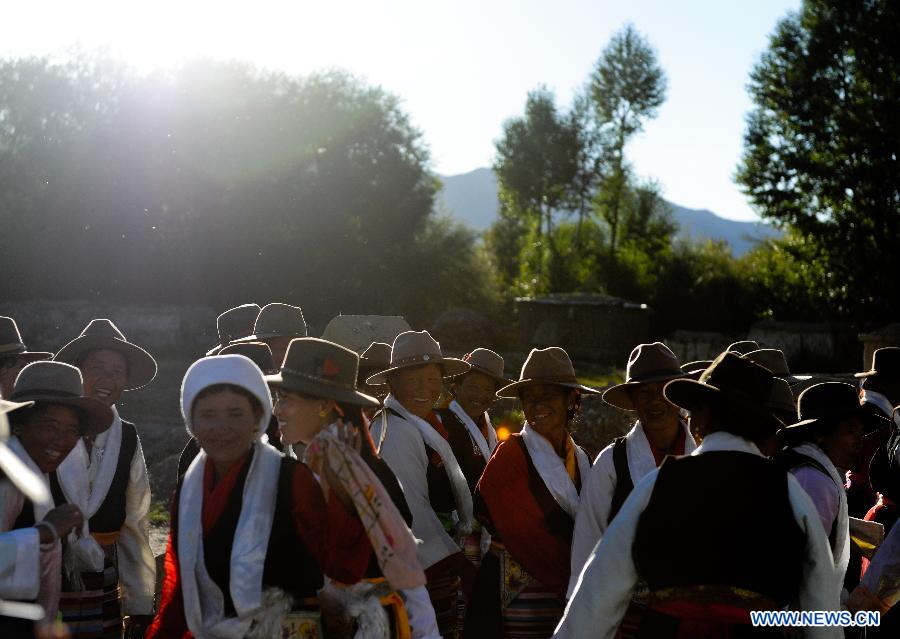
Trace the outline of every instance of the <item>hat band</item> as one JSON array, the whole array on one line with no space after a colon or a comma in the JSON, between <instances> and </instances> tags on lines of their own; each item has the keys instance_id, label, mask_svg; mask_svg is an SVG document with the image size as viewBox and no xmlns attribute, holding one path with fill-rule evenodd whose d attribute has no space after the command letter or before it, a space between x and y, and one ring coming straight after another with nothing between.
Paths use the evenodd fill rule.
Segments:
<instances>
[{"instance_id":1,"label":"hat band","mask_svg":"<svg viewBox=\"0 0 900 639\"><path fill-rule=\"evenodd\" d=\"M286 374L296 377L302 378L307 380L345 390L355 391L355 384L338 382L324 378L305 372L290 368L282 368L282 375Z\"/></svg>"},{"instance_id":2,"label":"hat band","mask_svg":"<svg viewBox=\"0 0 900 639\"><path fill-rule=\"evenodd\" d=\"M399 366L405 366L409 364L416 364L421 363L425 364L430 363L442 363L443 359L442 354L424 353L426 354L417 355L405 358L395 361L391 360L390 367L395 368Z\"/></svg>"},{"instance_id":3,"label":"hat band","mask_svg":"<svg viewBox=\"0 0 900 639\"><path fill-rule=\"evenodd\" d=\"M10 401L14 401L24 399L31 397L39 397L43 398L50 397L54 397L62 399L81 398L83 396L66 391L37 389L24 389L26 390L11 393Z\"/></svg>"},{"instance_id":4,"label":"hat band","mask_svg":"<svg viewBox=\"0 0 900 639\"><path fill-rule=\"evenodd\" d=\"M647 372L642 372L640 377L631 377L626 380L626 383L640 383L646 380L653 380L651 379L667 376L683 376L684 372L680 369L659 369Z\"/></svg>"}]
</instances>

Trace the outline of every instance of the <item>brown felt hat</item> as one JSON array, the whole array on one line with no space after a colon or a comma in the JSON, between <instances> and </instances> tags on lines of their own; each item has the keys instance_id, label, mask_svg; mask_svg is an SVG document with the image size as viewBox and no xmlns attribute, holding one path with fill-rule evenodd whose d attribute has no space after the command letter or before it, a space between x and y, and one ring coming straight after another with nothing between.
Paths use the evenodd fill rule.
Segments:
<instances>
[{"instance_id":1,"label":"brown felt hat","mask_svg":"<svg viewBox=\"0 0 900 639\"><path fill-rule=\"evenodd\" d=\"M270 347L266 344L262 342L242 342L228 345L220 350L217 355L237 354L246 356L257 365L263 373L268 374L276 372L278 368L274 361Z\"/></svg>"},{"instance_id":2,"label":"brown felt hat","mask_svg":"<svg viewBox=\"0 0 900 639\"><path fill-rule=\"evenodd\" d=\"M854 374L856 378L865 378L878 376L893 379L900 378L900 348L896 347L884 347L876 350L873 355L873 361L872 368L868 371L858 373Z\"/></svg>"},{"instance_id":3,"label":"brown felt hat","mask_svg":"<svg viewBox=\"0 0 900 639\"><path fill-rule=\"evenodd\" d=\"M255 321L261 309L258 304L251 303L241 305L227 310L220 314L216 319L219 342L205 354L209 356L219 354L221 350L235 340L244 338L253 333Z\"/></svg>"},{"instance_id":4,"label":"brown felt hat","mask_svg":"<svg viewBox=\"0 0 900 639\"><path fill-rule=\"evenodd\" d=\"M752 340L742 340L731 343L727 348L725 352L732 352L741 355L761 349L760 343Z\"/></svg>"},{"instance_id":5,"label":"brown felt hat","mask_svg":"<svg viewBox=\"0 0 900 639\"><path fill-rule=\"evenodd\" d=\"M776 376L773 380L773 385L769 400L766 405L770 410L777 411L787 414L795 414L797 410L796 402L792 391L790 385L786 380Z\"/></svg>"},{"instance_id":6,"label":"brown felt hat","mask_svg":"<svg viewBox=\"0 0 900 639\"><path fill-rule=\"evenodd\" d=\"M121 353L126 359L128 367L128 377L125 390L135 390L149 383L155 378L157 371L157 362L147 351L129 341L110 319L92 319L79 336L61 348L54 357L54 361L67 363L77 366L84 355L93 350L106 349Z\"/></svg>"},{"instance_id":7,"label":"brown felt hat","mask_svg":"<svg viewBox=\"0 0 900 639\"><path fill-rule=\"evenodd\" d=\"M369 377L365 382L370 385L384 384L391 373L405 368L430 364L437 364L443 368L442 376L446 378L455 376L466 372L471 368L469 364L459 359L444 357L439 344L428 332L429 331L407 331L400 334L396 337L391 348L391 354L389 367Z\"/></svg>"},{"instance_id":8,"label":"brown felt hat","mask_svg":"<svg viewBox=\"0 0 900 639\"><path fill-rule=\"evenodd\" d=\"M686 379L678 379L668 382L664 389L664 395L670 402L689 411L708 405L717 405L728 411L756 418L772 432L782 429L784 424L772 414L767 406L771 396L774 376L769 370L733 352L726 351L720 354L709 368L705 370L698 380Z\"/></svg>"},{"instance_id":9,"label":"brown felt hat","mask_svg":"<svg viewBox=\"0 0 900 639\"><path fill-rule=\"evenodd\" d=\"M582 384L577 380L572 362L567 352L559 347L549 347L542 349L532 349L521 370L519 380L501 388L496 393L497 397L518 397L522 388L526 386L543 385L556 385L576 389L589 394L600 394L598 390Z\"/></svg>"},{"instance_id":10,"label":"brown felt hat","mask_svg":"<svg viewBox=\"0 0 900 639\"><path fill-rule=\"evenodd\" d=\"M603 400L610 405L626 410L634 410L630 389L642 384L659 382L682 378L687 375L682 371L677 356L661 341L648 344L641 344L634 348L630 354L626 369L626 382L609 388L603 394Z\"/></svg>"},{"instance_id":11,"label":"brown felt hat","mask_svg":"<svg viewBox=\"0 0 900 639\"><path fill-rule=\"evenodd\" d=\"M272 386L303 395L334 400L362 406L380 406L380 402L375 398L357 391L357 381L359 357L355 352L334 343L317 338L307 338L292 339L286 353L284 363L278 374L265 376L266 381Z\"/></svg>"},{"instance_id":12,"label":"brown felt hat","mask_svg":"<svg viewBox=\"0 0 900 639\"><path fill-rule=\"evenodd\" d=\"M745 353L744 357L768 369L777 377L786 377L791 375L784 352L778 349L759 349Z\"/></svg>"},{"instance_id":13,"label":"brown felt hat","mask_svg":"<svg viewBox=\"0 0 900 639\"><path fill-rule=\"evenodd\" d=\"M17 325L13 318L4 316L0 316L0 357L14 355L22 358L29 362L51 359L54 353L44 352L29 352L23 341Z\"/></svg>"},{"instance_id":14,"label":"brown felt hat","mask_svg":"<svg viewBox=\"0 0 900 639\"><path fill-rule=\"evenodd\" d=\"M391 351L391 345L383 342L372 342L363 352L360 356L358 378L358 384L365 384L367 378L376 372L386 369L390 366Z\"/></svg>"},{"instance_id":15,"label":"brown felt hat","mask_svg":"<svg viewBox=\"0 0 900 639\"><path fill-rule=\"evenodd\" d=\"M478 348L467 354L461 359L471 365L471 370L461 375L460 378L471 372L479 372L493 379L499 389L515 381L504 376L504 360L499 354L489 349L483 348Z\"/></svg>"},{"instance_id":16,"label":"brown felt hat","mask_svg":"<svg viewBox=\"0 0 900 639\"><path fill-rule=\"evenodd\" d=\"M405 319L401 316L363 315L340 315L331 319L326 326L321 338L333 342L360 353L367 349L373 343L378 342L387 344L389 351L391 342L402 332L410 331L411 327Z\"/></svg>"},{"instance_id":17,"label":"brown felt hat","mask_svg":"<svg viewBox=\"0 0 900 639\"><path fill-rule=\"evenodd\" d=\"M713 360L698 360L682 364L680 368L687 378L694 379L699 379L700 375L712 364Z\"/></svg>"},{"instance_id":18,"label":"brown felt hat","mask_svg":"<svg viewBox=\"0 0 900 639\"><path fill-rule=\"evenodd\" d=\"M307 326L301 308L281 303L270 303L263 307L259 312L254 323L253 334L243 338L232 340L236 342L261 341L282 337L298 338L307 336Z\"/></svg>"},{"instance_id":19,"label":"brown felt hat","mask_svg":"<svg viewBox=\"0 0 900 639\"><path fill-rule=\"evenodd\" d=\"M23 368L16 379L10 400L17 403L26 402L57 404L72 407L81 414L82 435L93 435L104 431L113 421L113 411L97 399L84 396L82 376L78 368L69 364L55 361L38 361L30 364Z\"/></svg>"},{"instance_id":20,"label":"brown felt hat","mask_svg":"<svg viewBox=\"0 0 900 639\"><path fill-rule=\"evenodd\" d=\"M864 421L867 417L868 411L860 405L857 390L853 385L841 382L823 382L808 387L799 396L797 402L797 422L785 427L789 429L806 428L819 428L833 424L848 418L858 417ZM884 420L885 426L891 422Z\"/></svg>"}]
</instances>

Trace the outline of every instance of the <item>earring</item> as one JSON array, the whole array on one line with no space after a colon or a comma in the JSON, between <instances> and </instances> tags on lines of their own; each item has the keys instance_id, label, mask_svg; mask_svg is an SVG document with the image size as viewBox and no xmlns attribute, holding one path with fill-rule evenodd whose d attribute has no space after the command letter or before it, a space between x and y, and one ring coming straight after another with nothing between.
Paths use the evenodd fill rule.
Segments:
<instances>
[{"instance_id":1,"label":"earring","mask_svg":"<svg viewBox=\"0 0 900 639\"><path fill-rule=\"evenodd\" d=\"M321 409L318 414L320 418L324 418L328 416L328 411L325 409Z\"/></svg>"}]
</instances>

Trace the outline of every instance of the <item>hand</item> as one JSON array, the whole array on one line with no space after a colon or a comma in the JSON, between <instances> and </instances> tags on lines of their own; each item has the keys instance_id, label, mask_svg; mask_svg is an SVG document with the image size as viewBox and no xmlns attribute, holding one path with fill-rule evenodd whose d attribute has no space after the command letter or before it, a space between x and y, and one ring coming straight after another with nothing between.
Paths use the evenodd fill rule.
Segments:
<instances>
[{"instance_id":1,"label":"hand","mask_svg":"<svg viewBox=\"0 0 900 639\"><path fill-rule=\"evenodd\" d=\"M65 504L48 512L43 521L54 527L60 539L64 537L73 530L82 526L84 519L80 510L75 504ZM41 536L41 543L49 543L51 540L49 531L43 528L40 532ZM47 539L43 538L46 534Z\"/></svg>"},{"instance_id":2,"label":"hand","mask_svg":"<svg viewBox=\"0 0 900 639\"><path fill-rule=\"evenodd\" d=\"M153 615L132 615L124 618L124 639L143 639L147 629L153 621Z\"/></svg>"},{"instance_id":3,"label":"hand","mask_svg":"<svg viewBox=\"0 0 900 639\"><path fill-rule=\"evenodd\" d=\"M71 635L66 625L61 622L58 621L50 623L36 623L34 627L36 639L70 639Z\"/></svg>"}]
</instances>

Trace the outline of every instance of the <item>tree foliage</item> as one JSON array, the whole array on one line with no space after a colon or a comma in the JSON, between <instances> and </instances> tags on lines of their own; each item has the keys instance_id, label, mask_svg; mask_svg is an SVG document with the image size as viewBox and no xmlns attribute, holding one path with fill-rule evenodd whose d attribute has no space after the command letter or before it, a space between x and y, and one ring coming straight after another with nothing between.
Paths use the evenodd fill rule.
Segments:
<instances>
[{"instance_id":1,"label":"tree foliage","mask_svg":"<svg viewBox=\"0 0 900 639\"><path fill-rule=\"evenodd\" d=\"M141 76L101 58L81 56L60 64L41 58L0 61L0 217L5 232L3 298L108 298L120 301L204 303L219 308L247 301L286 300L308 308L325 319L338 312L396 312L421 320L440 309L423 307L416 292L423 285L445 290L438 305L477 299L479 295L429 278L436 272L416 263L430 255L452 255L463 272L480 273L472 236L430 218L438 181L430 170L428 150L393 96L338 71L297 78L236 63L197 61L171 72Z\"/></svg>"},{"instance_id":2,"label":"tree foliage","mask_svg":"<svg viewBox=\"0 0 900 639\"><path fill-rule=\"evenodd\" d=\"M832 316L871 319L900 311L900 281L893 274L900 272L900 161L900 51L896 44L896 28L900 21L900 5L893 1L806 0L799 12L780 21L769 46L751 74L750 91L755 106L748 118L743 158L736 177L762 217L792 230L794 239L782 247L797 264L812 258L817 264L816 284L827 287L824 311Z\"/></svg>"}]
</instances>

